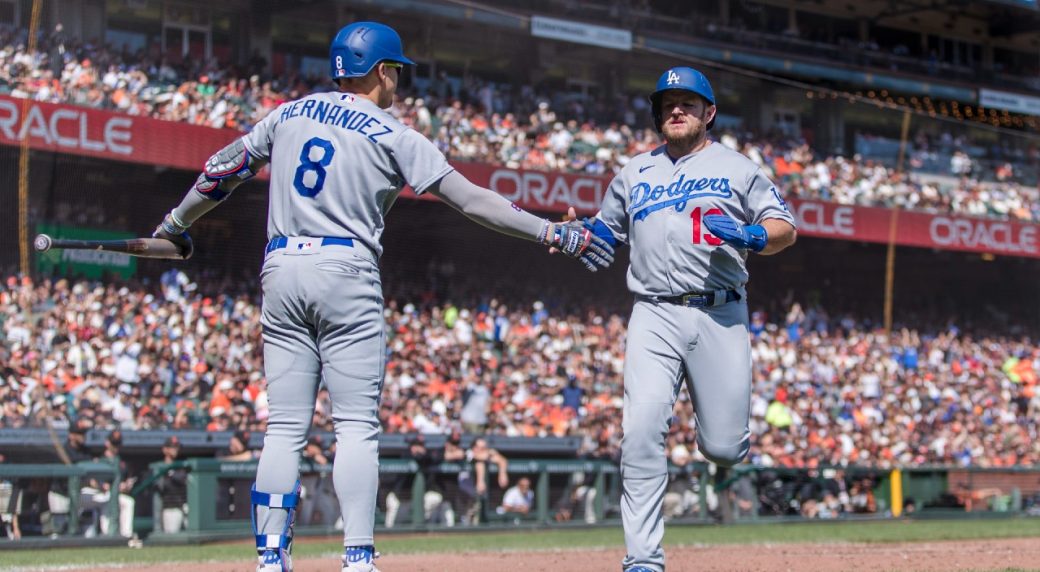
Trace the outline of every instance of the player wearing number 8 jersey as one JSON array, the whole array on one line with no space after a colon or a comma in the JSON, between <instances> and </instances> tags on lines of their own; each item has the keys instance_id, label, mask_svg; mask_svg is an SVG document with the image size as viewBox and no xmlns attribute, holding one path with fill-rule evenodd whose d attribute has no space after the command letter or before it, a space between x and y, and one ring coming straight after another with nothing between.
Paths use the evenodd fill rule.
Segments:
<instances>
[{"instance_id":1,"label":"player wearing number 8 jersey","mask_svg":"<svg viewBox=\"0 0 1040 572\"><path fill-rule=\"evenodd\" d=\"M612 263L612 248L577 222L552 223L525 212L490 190L473 185L453 169L433 144L395 119L384 110L391 105L402 66L413 63L403 55L400 37L390 27L372 22L358 22L342 28L330 46L330 69L340 91L314 94L279 106L246 135L212 157L182 203L166 216L154 235L189 244L186 228L267 163L271 163L268 241L261 278L263 293L262 320L269 409L268 427L251 500L260 572L289 572L294 515L300 496L298 465L313 413L319 382L324 381L331 395L337 442L333 478L344 524L343 571L373 572L375 555L373 534L378 478L378 408L383 379L385 347L381 284L377 262L386 213L406 184L417 193L433 193L474 220L497 231L553 246L594 270Z\"/></svg>"},{"instance_id":2,"label":"player wearing number 8 jersey","mask_svg":"<svg viewBox=\"0 0 1040 572\"><path fill-rule=\"evenodd\" d=\"M714 94L705 76L692 68L678 67L665 71L650 98L655 125L666 141L653 151L634 157L612 181L598 214L584 223L607 240L627 243L631 249L627 282L636 299L629 324L625 358L622 458L622 514L627 553L622 565L628 572L664 571L665 563L661 542L663 536L662 505L668 479L665 446L672 411L684 380L695 407L698 446L705 457L725 468L741 461L748 452L751 363L745 284L748 278L745 262L749 250L763 254L775 254L795 241L794 221L775 186L761 170L746 157L708 139L716 111Z\"/></svg>"}]
</instances>

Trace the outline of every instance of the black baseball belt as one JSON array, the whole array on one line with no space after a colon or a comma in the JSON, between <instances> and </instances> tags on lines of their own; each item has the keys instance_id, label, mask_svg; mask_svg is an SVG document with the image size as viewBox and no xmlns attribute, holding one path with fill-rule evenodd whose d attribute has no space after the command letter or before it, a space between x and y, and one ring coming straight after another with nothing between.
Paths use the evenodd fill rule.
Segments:
<instances>
[{"instance_id":1,"label":"black baseball belt","mask_svg":"<svg viewBox=\"0 0 1040 572\"><path fill-rule=\"evenodd\" d=\"M740 293L735 290L718 290L709 292L689 292L684 294L673 296L642 296L642 298L652 301L668 303L688 307L713 307L740 300L742 297Z\"/></svg>"}]
</instances>

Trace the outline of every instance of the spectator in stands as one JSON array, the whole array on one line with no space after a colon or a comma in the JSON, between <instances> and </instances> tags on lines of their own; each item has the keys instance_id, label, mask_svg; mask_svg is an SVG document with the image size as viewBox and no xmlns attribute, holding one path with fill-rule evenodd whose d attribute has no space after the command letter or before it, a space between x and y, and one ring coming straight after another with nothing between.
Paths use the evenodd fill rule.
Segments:
<instances>
[{"instance_id":1,"label":"spectator in stands","mask_svg":"<svg viewBox=\"0 0 1040 572\"><path fill-rule=\"evenodd\" d=\"M339 511L334 489L332 483L331 465L332 459L324 451L321 436L314 435L309 437L303 451L302 456L304 460L317 466L320 470L311 472L302 472L300 480L303 490L297 522L302 525L320 524L330 526L336 521Z\"/></svg>"},{"instance_id":2,"label":"spectator in stands","mask_svg":"<svg viewBox=\"0 0 1040 572\"><path fill-rule=\"evenodd\" d=\"M849 491L851 510L855 513L866 513L871 514L877 512L876 500L874 494L871 479L867 478L854 480Z\"/></svg>"},{"instance_id":3,"label":"spectator in stands","mask_svg":"<svg viewBox=\"0 0 1040 572\"><path fill-rule=\"evenodd\" d=\"M229 440L227 449L217 453L215 458L225 461L251 461L259 458L259 451L250 448L249 442L250 438L250 434L246 431L238 430L233 433Z\"/></svg>"},{"instance_id":4,"label":"spectator in stands","mask_svg":"<svg viewBox=\"0 0 1040 572\"><path fill-rule=\"evenodd\" d=\"M805 467L814 456L824 465L851 464L884 467L930 463L993 466L1040 463L1040 441L1031 438L1040 409L1037 387L1040 356L1031 338L986 335L954 328L927 326L889 337L868 322L791 301L774 321L761 312L754 313L752 332L756 387L752 402L752 461L765 466ZM267 394L260 369L259 310L253 298L228 296L208 299L198 291L186 294L180 302L165 302L159 290L121 284L9 277L0 284L0 377L0 424L6 427L72 427L66 452L72 462L94 458L82 438L88 430L167 428L251 431L264 428ZM620 426L619 394L624 319L601 312L571 316L556 307L512 304L502 355L494 353L490 306L473 297L460 300L457 287L454 305L441 304L436 297L388 303L389 361L381 415L387 432L447 432L462 422L465 382L479 383L488 390L485 433L508 435L565 435L581 437L583 455L612 459ZM686 432L693 417L692 404L680 402L673 427ZM313 426L328 426L331 415L320 394ZM449 439L445 459L461 462L465 454L460 441ZM38 319L24 320L25 308L42 308ZM582 395L568 396L573 381ZM184 344L186 334L199 344ZM118 377L138 379L123 385Z\"/></svg>"},{"instance_id":5,"label":"spectator in stands","mask_svg":"<svg viewBox=\"0 0 1040 572\"><path fill-rule=\"evenodd\" d=\"M733 509L733 516L737 519L751 516L755 514L757 492L755 488L752 474L737 474L726 493L729 497L729 501Z\"/></svg>"},{"instance_id":6,"label":"spectator in stands","mask_svg":"<svg viewBox=\"0 0 1040 572\"><path fill-rule=\"evenodd\" d=\"M91 106L130 114L221 128L245 130L280 104L305 92L329 89L331 85L300 77L294 70L272 78L263 58L255 54L246 69L188 60L175 64L173 54L129 53L104 44L72 38L58 24L53 33L41 36L37 54L29 54L21 40L26 30L10 30L0 36L7 48L0 51L0 65L12 95L43 101ZM519 168L602 174L616 173L629 158L658 145L654 130L627 128L647 115L645 96L633 97L622 105L587 97L562 106L551 104L551 94L532 86L501 85L470 76L461 81L442 70L440 79L426 91L401 92L392 110L401 121L431 138L453 160L485 162ZM914 172L928 170L955 177L957 182L927 183L876 162L878 154L862 155L859 145L847 156L814 152L798 135L739 134L721 133L721 143L745 153L771 175L783 181L786 196L815 198L849 204L888 206L1031 220L1040 219L1040 197L1015 183L1035 184L1035 159L1024 144L995 147L983 156L970 156L967 139L943 132L940 137L924 133L912 139L909 164ZM851 42L840 54L856 53L875 62L874 41ZM1027 181L1005 167L1010 159L1020 165L1032 162L1034 172ZM991 189L968 177L992 178L998 183ZM939 65L932 54L920 66L922 70ZM164 279L177 289L176 272ZM467 84L463 91L453 90L452 84ZM864 141L881 137L860 136ZM912 60L900 59L900 67Z\"/></svg>"},{"instance_id":7,"label":"spectator in stands","mask_svg":"<svg viewBox=\"0 0 1040 572\"><path fill-rule=\"evenodd\" d=\"M132 544L138 544L137 536L133 529L133 523L136 507L136 501L130 494L137 480L136 476L130 475L126 464L120 457L120 452L122 445L122 432L117 430L111 432L106 438L104 450L101 459L118 467L122 476L115 494L118 494L118 530L120 535L125 538L132 538ZM102 534L107 534L110 526L108 512L102 508L106 506L113 493L111 483L103 482L101 486L101 491L92 495L92 501L98 504L97 508L101 508L100 525ZM89 508L89 504L84 504L84 508Z\"/></svg>"},{"instance_id":8,"label":"spectator in stands","mask_svg":"<svg viewBox=\"0 0 1040 572\"><path fill-rule=\"evenodd\" d=\"M594 485L595 479L595 474L582 471L578 471L571 474L571 480L561 496L560 500L557 504L554 520L558 522L570 521L574 517L575 509L580 509L586 524L595 524L597 520L595 505L598 493Z\"/></svg>"},{"instance_id":9,"label":"spectator in stands","mask_svg":"<svg viewBox=\"0 0 1040 572\"><path fill-rule=\"evenodd\" d=\"M680 444L672 449L670 458L677 471L673 473L670 471L663 504L663 516L665 520L691 515L699 509L699 480L692 463L692 456L686 446Z\"/></svg>"},{"instance_id":10,"label":"spectator in stands","mask_svg":"<svg viewBox=\"0 0 1040 572\"><path fill-rule=\"evenodd\" d=\"M161 499L161 529L163 533L171 534L180 532L183 528L187 509L187 488L188 470L183 467L168 467L155 483ZM162 445L163 463L170 465L176 462L181 449L181 444L178 436L169 436Z\"/></svg>"},{"instance_id":11,"label":"spectator in stands","mask_svg":"<svg viewBox=\"0 0 1040 572\"><path fill-rule=\"evenodd\" d=\"M466 497L466 508L462 516L462 523L472 525L487 520L484 510L488 510L488 481L490 477L490 469L489 465L494 464L497 468L497 485L504 490L509 484L508 469L508 460L496 450L488 446L486 439L479 437L474 440L471 447L466 453L464 470L459 473L458 478L460 492Z\"/></svg>"},{"instance_id":12,"label":"spectator in stands","mask_svg":"<svg viewBox=\"0 0 1040 572\"><path fill-rule=\"evenodd\" d=\"M530 479L526 477L521 477L514 486L507 489L503 498L502 505L497 509L497 513L508 516L523 516L528 514L533 507L534 493L531 489Z\"/></svg>"},{"instance_id":13,"label":"spectator in stands","mask_svg":"<svg viewBox=\"0 0 1040 572\"><path fill-rule=\"evenodd\" d=\"M567 384L560 392L562 399L562 407L565 409L570 409L575 415L579 415L585 392L583 388L578 385L578 380L574 375L569 375Z\"/></svg>"},{"instance_id":14,"label":"spectator in stands","mask_svg":"<svg viewBox=\"0 0 1040 572\"><path fill-rule=\"evenodd\" d=\"M491 400L491 393L484 379L472 375L468 380L463 390L462 403L462 410L460 416L464 428L467 433L478 434L484 434L488 421L488 412Z\"/></svg>"},{"instance_id":15,"label":"spectator in stands","mask_svg":"<svg viewBox=\"0 0 1040 572\"><path fill-rule=\"evenodd\" d=\"M450 503L439 489L437 475L437 468L444 459L444 450L427 447L425 436L419 432L408 440L408 449L403 453L402 458L413 461L418 465L417 473L423 476L425 487L423 498L423 515L421 520L412 518L412 523L442 524L450 527L455 525L455 515ZM393 527L402 508L401 495L412 483L415 475L401 474L394 482L386 496L385 526L389 528ZM407 516L411 511L411 505L405 505L404 511Z\"/></svg>"},{"instance_id":16,"label":"spectator in stands","mask_svg":"<svg viewBox=\"0 0 1040 572\"><path fill-rule=\"evenodd\" d=\"M47 508L41 516L41 521L43 533L54 538L63 533L79 534L79 515L70 515L70 500L67 480L61 479L50 480L47 492ZM93 460L94 456L86 447L86 434L91 422L85 419L79 419L69 427L65 444L59 452L59 456L64 463L71 464ZM84 483L92 490L96 490L99 485L91 479Z\"/></svg>"},{"instance_id":17,"label":"spectator in stands","mask_svg":"<svg viewBox=\"0 0 1040 572\"><path fill-rule=\"evenodd\" d=\"M3 528L5 535L11 540L16 541L21 539L20 517L22 512L23 490L17 480L0 480L0 524ZM5 462L5 456L0 453L0 465Z\"/></svg>"}]
</instances>

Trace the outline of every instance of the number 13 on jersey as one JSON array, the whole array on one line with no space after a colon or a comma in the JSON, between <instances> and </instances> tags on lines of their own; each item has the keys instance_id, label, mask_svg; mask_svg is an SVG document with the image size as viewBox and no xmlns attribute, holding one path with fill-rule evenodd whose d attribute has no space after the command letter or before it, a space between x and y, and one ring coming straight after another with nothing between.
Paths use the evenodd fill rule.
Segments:
<instances>
[{"instance_id":1,"label":"number 13 on jersey","mask_svg":"<svg viewBox=\"0 0 1040 572\"><path fill-rule=\"evenodd\" d=\"M331 163L335 150L331 142L318 137L314 137L307 141L302 147L299 158L300 163L295 172L293 186L300 195L309 198L314 198L322 191L326 177L326 169ZM314 172L315 176L309 185L305 178L308 172ZM312 155L314 148L320 149L320 158L313 160Z\"/></svg>"},{"instance_id":2,"label":"number 13 on jersey","mask_svg":"<svg viewBox=\"0 0 1040 572\"><path fill-rule=\"evenodd\" d=\"M702 210L699 206L691 212L692 226L692 240L693 244L701 244L702 238L708 245L717 246L724 244L722 240L716 237L709 232L702 231ZM712 208L703 213L703 216L712 215L720 215L724 214L722 210L718 208Z\"/></svg>"}]
</instances>

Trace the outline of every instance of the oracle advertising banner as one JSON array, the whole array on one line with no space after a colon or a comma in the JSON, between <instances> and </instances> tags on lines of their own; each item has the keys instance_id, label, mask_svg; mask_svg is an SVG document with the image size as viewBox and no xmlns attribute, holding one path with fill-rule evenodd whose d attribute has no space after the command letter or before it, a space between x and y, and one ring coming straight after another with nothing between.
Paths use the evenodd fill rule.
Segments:
<instances>
[{"instance_id":1,"label":"oracle advertising banner","mask_svg":"<svg viewBox=\"0 0 1040 572\"><path fill-rule=\"evenodd\" d=\"M900 211L894 219L892 209L844 205L827 202L789 199L788 203L798 221L799 235L880 243L888 243L892 223L896 225L896 243L900 245L1040 258L1040 226L1030 223L909 211Z\"/></svg>"},{"instance_id":2,"label":"oracle advertising banner","mask_svg":"<svg viewBox=\"0 0 1040 572\"><path fill-rule=\"evenodd\" d=\"M888 243L892 224L896 224L896 241L898 245L1040 258L1040 226L1031 223L906 211L900 211L895 220L891 209L846 205L822 201L791 199L787 202L798 223L799 234L804 236L879 243ZM453 163L457 170L475 183L492 189L525 209L543 212L564 213L569 205L574 207L580 215L595 214L611 179L603 176L524 171L473 163Z\"/></svg>"},{"instance_id":3,"label":"oracle advertising banner","mask_svg":"<svg viewBox=\"0 0 1040 572\"><path fill-rule=\"evenodd\" d=\"M239 136L240 132L121 114L84 107L53 104L0 96L0 144L17 146L25 136L33 149L199 171L210 155ZM888 243L892 223L896 225L896 243L900 245L1040 258L1040 239L1037 224L907 211L900 211L896 219L890 209L845 205L820 201L791 199L788 203L798 222L800 235L806 236L880 243ZM581 216L595 214L610 183L610 176L520 170L480 163L454 162L457 170L476 184L490 188L525 209L543 213L563 213L572 205ZM416 197L409 190L403 198Z\"/></svg>"},{"instance_id":4,"label":"oracle advertising banner","mask_svg":"<svg viewBox=\"0 0 1040 572\"><path fill-rule=\"evenodd\" d=\"M211 154L242 134L231 129L219 129L97 110L91 108L45 103L0 95L0 144L19 145L23 137L27 137L30 148L40 150L178 168L199 172Z\"/></svg>"}]
</instances>

